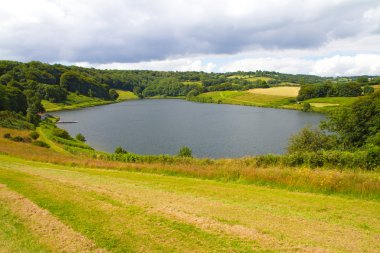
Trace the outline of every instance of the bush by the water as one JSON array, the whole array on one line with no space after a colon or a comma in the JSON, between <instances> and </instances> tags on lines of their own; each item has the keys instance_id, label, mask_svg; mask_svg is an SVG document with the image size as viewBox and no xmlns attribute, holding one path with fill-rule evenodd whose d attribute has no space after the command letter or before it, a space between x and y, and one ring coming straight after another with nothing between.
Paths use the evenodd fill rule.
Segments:
<instances>
[{"instance_id":1,"label":"bush by the water","mask_svg":"<svg viewBox=\"0 0 380 253\"><path fill-rule=\"evenodd\" d=\"M76 136L76 139L82 142L86 142L85 136L80 133L79 132Z\"/></svg>"},{"instance_id":2,"label":"bush by the water","mask_svg":"<svg viewBox=\"0 0 380 253\"><path fill-rule=\"evenodd\" d=\"M328 150L333 148L336 143L333 135L328 135L318 128L314 129L308 126L303 128L300 132L292 136L291 135L287 149L289 153L309 151L314 151Z\"/></svg>"},{"instance_id":3,"label":"bush by the water","mask_svg":"<svg viewBox=\"0 0 380 253\"><path fill-rule=\"evenodd\" d=\"M127 154L128 153L127 150L126 150L123 148L119 146L119 147L116 148L114 152L116 154Z\"/></svg>"},{"instance_id":4,"label":"bush by the water","mask_svg":"<svg viewBox=\"0 0 380 253\"><path fill-rule=\"evenodd\" d=\"M181 157L192 157L192 150L188 147L186 146L182 146L184 147L181 147L178 153L178 156Z\"/></svg>"},{"instance_id":5,"label":"bush by the water","mask_svg":"<svg viewBox=\"0 0 380 253\"><path fill-rule=\"evenodd\" d=\"M70 135L69 134L66 130L58 128L54 128L52 132L53 135L64 139L71 139Z\"/></svg>"}]
</instances>

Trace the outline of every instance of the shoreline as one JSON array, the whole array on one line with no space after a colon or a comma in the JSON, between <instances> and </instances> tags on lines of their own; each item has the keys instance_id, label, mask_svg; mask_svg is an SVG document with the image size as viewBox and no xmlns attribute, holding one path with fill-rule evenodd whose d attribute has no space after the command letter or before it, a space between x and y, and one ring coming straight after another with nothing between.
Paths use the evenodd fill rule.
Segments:
<instances>
[{"instance_id":1,"label":"shoreline","mask_svg":"<svg viewBox=\"0 0 380 253\"><path fill-rule=\"evenodd\" d=\"M178 97L154 97L131 99L127 99L112 101L102 101L90 103L82 103L60 107L58 107L51 109L47 109L46 112L47 113L53 112L68 111L87 108L106 105L132 101L148 99L169 99L167 100L174 99L178 99L182 100L196 103L211 104L220 104L233 105L251 107L267 108L276 109L286 110L301 111L302 113L302 108L298 108L290 107L289 108L266 105L258 105L239 103L218 102L214 102L208 101L206 102L188 99L182 95ZM327 114L329 110L311 110L306 113L312 113Z\"/></svg>"}]
</instances>

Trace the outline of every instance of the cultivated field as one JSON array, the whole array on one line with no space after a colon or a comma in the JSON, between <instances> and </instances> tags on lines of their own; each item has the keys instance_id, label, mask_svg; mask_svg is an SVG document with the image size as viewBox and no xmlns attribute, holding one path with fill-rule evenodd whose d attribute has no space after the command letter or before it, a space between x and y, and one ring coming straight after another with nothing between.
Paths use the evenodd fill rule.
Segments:
<instances>
[{"instance_id":1,"label":"cultivated field","mask_svg":"<svg viewBox=\"0 0 380 253\"><path fill-rule=\"evenodd\" d=\"M250 89L248 92L255 94L269 95L273 96L292 97L297 97L300 89L300 87L271 87L273 88L268 88Z\"/></svg>"}]
</instances>

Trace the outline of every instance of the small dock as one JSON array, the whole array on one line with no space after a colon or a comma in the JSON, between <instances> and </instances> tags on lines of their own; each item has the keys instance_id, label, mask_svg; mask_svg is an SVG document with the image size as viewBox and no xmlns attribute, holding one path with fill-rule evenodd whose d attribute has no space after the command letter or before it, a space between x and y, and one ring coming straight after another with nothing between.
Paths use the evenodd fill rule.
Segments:
<instances>
[{"instance_id":1,"label":"small dock","mask_svg":"<svg viewBox=\"0 0 380 253\"><path fill-rule=\"evenodd\" d=\"M78 121L59 121L56 123L61 124L65 124L78 123Z\"/></svg>"}]
</instances>

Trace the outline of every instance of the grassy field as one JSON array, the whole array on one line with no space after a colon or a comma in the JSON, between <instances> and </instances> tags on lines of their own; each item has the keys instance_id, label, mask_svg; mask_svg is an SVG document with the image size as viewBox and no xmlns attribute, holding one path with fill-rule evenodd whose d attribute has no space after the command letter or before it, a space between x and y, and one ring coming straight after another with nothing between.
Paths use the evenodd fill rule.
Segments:
<instances>
[{"instance_id":1,"label":"grassy field","mask_svg":"<svg viewBox=\"0 0 380 253\"><path fill-rule=\"evenodd\" d=\"M351 105L353 103L359 98L357 97L325 97L321 98L317 98L309 99L302 102L305 103L310 103L311 106L313 111L321 112L326 113L330 111L335 109L336 107L343 106Z\"/></svg>"},{"instance_id":2,"label":"grassy field","mask_svg":"<svg viewBox=\"0 0 380 253\"><path fill-rule=\"evenodd\" d=\"M380 175L378 171L367 171L281 168L275 167L259 168L249 159L200 160L196 159L179 160L171 164L159 163L129 163L99 160L85 152L77 155L67 152L66 146L88 149L85 145L74 140L60 143L51 136L49 128L45 127L39 128L40 140L49 141L50 148L37 147L29 143L16 142L0 137L0 252L304 252L380 252ZM27 136L29 131L0 128L0 134L9 133L13 136Z\"/></svg>"},{"instance_id":3,"label":"grassy field","mask_svg":"<svg viewBox=\"0 0 380 253\"><path fill-rule=\"evenodd\" d=\"M194 252L375 252L380 248L378 237L380 231L380 202L316 194L295 192L259 186L144 173L72 167L29 161L0 155L0 200L3 225L0 229L0 250L9 251L39 252L44 251L100 251L123 252L127 251Z\"/></svg>"},{"instance_id":4,"label":"grassy field","mask_svg":"<svg viewBox=\"0 0 380 253\"><path fill-rule=\"evenodd\" d=\"M49 101L45 100L42 101L42 103L47 112L51 111L66 110L88 107L107 104L113 103L116 101L107 101L102 99L80 95L78 95L74 93L70 93L68 96L67 101L64 103L53 103ZM119 94L119 99L118 97L117 102L122 101L138 99L136 95L129 91L116 90Z\"/></svg>"},{"instance_id":5,"label":"grassy field","mask_svg":"<svg viewBox=\"0 0 380 253\"><path fill-rule=\"evenodd\" d=\"M219 91L203 93L196 97L201 101L216 103L235 104L239 105L254 106L265 107L280 108L295 109L299 109L302 107L294 103L295 102L290 102L290 99L295 97L289 96L285 96L262 94L251 91L256 90L260 91L263 90L267 90L278 89L276 88L269 88L267 89L255 89L248 91ZM287 87L280 87L283 88L287 88ZM295 87L288 87L291 88Z\"/></svg>"},{"instance_id":6,"label":"grassy field","mask_svg":"<svg viewBox=\"0 0 380 253\"><path fill-rule=\"evenodd\" d=\"M119 95L119 96L117 100L117 101L121 101L132 100L138 99L138 98L133 92L129 91L120 90L116 90Z\"/></svg>"},{"instance_id":7,"label":"grassy field","mask_svg":"<svg viewBox=\"0 0 380 253\"><path fill-rule=\"evenodd\" d=\"M327 97L310 99L297 103L295 100L301 87L289 86L279 86L281 87L261 88L257 88L246 91L219 91L203 93L191 100L200 102L233 104L251 106L267 107L276 108L289 109L302 110L304 103L308 103L311 105L311 109L316 112L327 113L339 106L345 106L350 105L356 101L359 97ZM374 85L375 90L380 90L380 85Z\"/></svg>"}]
</instances>

